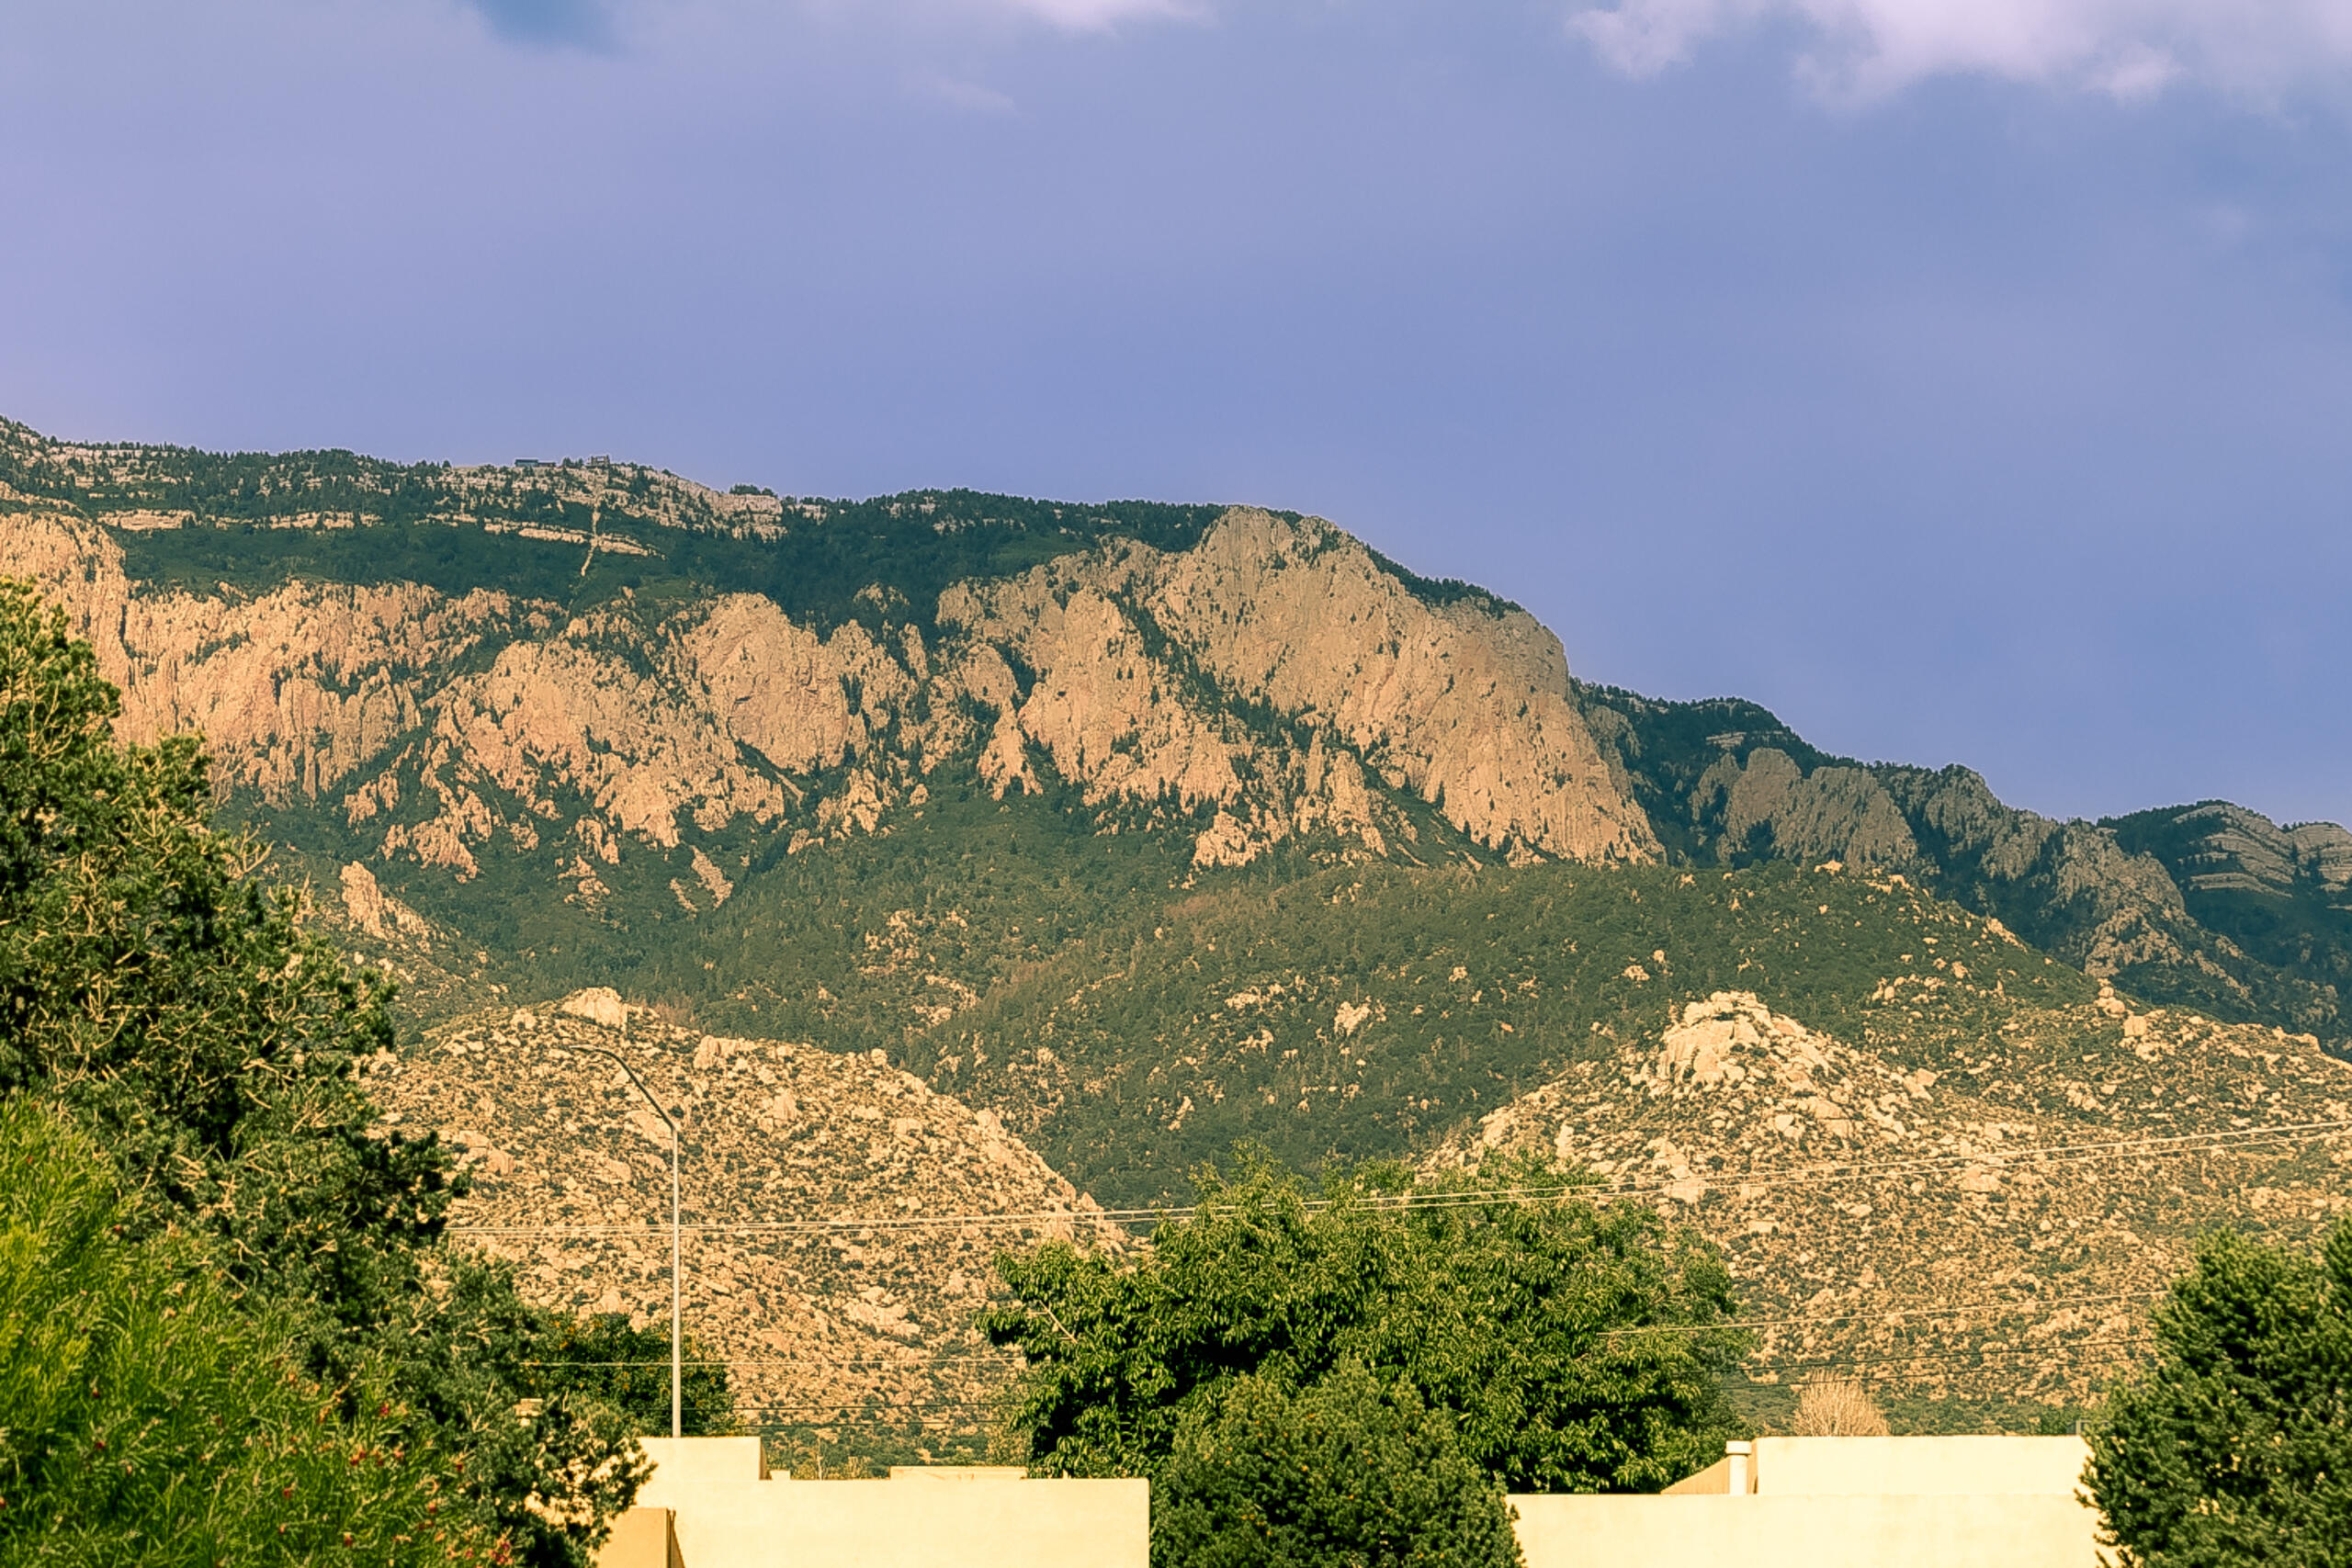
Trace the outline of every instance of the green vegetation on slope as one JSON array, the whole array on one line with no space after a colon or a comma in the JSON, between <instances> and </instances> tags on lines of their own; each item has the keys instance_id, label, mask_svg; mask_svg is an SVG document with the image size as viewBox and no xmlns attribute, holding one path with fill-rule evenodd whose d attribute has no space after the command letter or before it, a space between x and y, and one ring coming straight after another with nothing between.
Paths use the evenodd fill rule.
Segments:
<instances>
[{"instance_id":1,"label":"green vegetation on slope","mask_svg":"<svg viewBox=\"0 0 2352 1568\"><path fill-rule=\"evenodd\" d=\"M588 534L591 528L643 545L646 554L585 550L582 544L500 533L428 514L334 529L242 523L121 532L127 571L136 580L209 592L220 583L248 592L266 592L290 581L369 584L414 581L453 595L486 589L580 610L629 592L662 602L716 592L762 592L797 620L821 629L859 616L874 621L882 612L929 627L940 592L955 581L1008 576L1114 537L1185 548L1223 508L1134 502L1073 508L963 491L807 504L823 515L798 518L777 538L749 538L667 527L576 502L530 498L528 491L500 520Z\"/></svg>"},{"instance_id":2,"label":"green vegetation on slope","mask_svg":"<svg viewBox=\"0 0 2352 1568\"><path fill-rule=\"evenodd\" d=\"M1811 1026L1941 1066L1941 1044L1995 1030L2013 1001L2064 1005L2097 995L2086 978L1905 885L1770 865L1736 873L1688 873L1663 866L1607 871L1552 864L1474 872L1372 865L1328 871L1278 888L1203 891L1019 979L904 1045L909 1065L944 1089L1004 1108L1051 1162L1104 1202L1123 1206L1183 1199L1186 1171L1245 1139L1263 1145L1292 1167L1398 1156L1547 1079L1576 1059L1666 1028L1690 998L1744 989ZM1946 987L1919 1008L1874 1001L1881 982L1940 958L1965 964L1983 984Z\"/></svg>"},{"instance_id":3,"label":"green vegetation on slope","mask_svg":"<svg viewBox=\"0 0 2352 1568\"><path fill-rule=\"evenodd\" d=\"M1735 698L1668 703L1610 687L1577 684L1577 696L1617 775L1643 807L1674 863L1712 866L1838 861L1904 874L1939 895L2005 924L2059 958L2113 978L2151 999L2198 1009L2220 1018L2312 1032L2339 1054L2352 1049L2343 988L2352 980L2352 839L2327 824L2288 831L2245 809L2214 801L2088 823L2060 823L2003 805L1971 770L1860 762L1818 751L1761 706Z\"/></svg>"},{"instance_id":4,"label":"green vegetation on slope","mask_svg":"<svg viewBox=\"0 0 2352 1568\"><path fill-rule=\"evenodd\" d=\"M2326 992L2332 1003L2352 994L2352 890L2341 878L2352 866L2328 864L2316 854L2312 827L2273 834L2267 820L2226 803L2207 800L2189 807L2152 810L2101 821L2127 851L2152 856L2164 864L2179 886L2188 912L2202 926L2232 942L2255 960ZM2282 986L2270 1006L2275 1012L2308 1008L2311 998Z\"/></svg>"}]
</instances>

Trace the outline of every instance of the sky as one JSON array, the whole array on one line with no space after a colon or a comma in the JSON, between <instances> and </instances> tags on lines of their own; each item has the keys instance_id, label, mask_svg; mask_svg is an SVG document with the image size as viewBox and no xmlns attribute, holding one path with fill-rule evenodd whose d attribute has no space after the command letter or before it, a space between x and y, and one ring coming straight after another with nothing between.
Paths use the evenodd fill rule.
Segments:
<instances>
[{"instance_id":1,"label":"sky","mask_svg":"<svg viewBox=\"0 0 2352 1568\"><path fill-rule=\"evenodd\" d=\"M1249 502L1325 515L1420 572L1474 580L1522 604L1557 632L1578 675L1667 697L1742 694L1770 705L1818 747L1867 759L1975 766L2009 802L2065 817L2224 796L2287 820L2352 818L2352 0L9 0L0 63L0 412L60 436L483 461L606 452L708 481L844 497L951 484L1057 498Z\"/></svg>"}]
</instances>

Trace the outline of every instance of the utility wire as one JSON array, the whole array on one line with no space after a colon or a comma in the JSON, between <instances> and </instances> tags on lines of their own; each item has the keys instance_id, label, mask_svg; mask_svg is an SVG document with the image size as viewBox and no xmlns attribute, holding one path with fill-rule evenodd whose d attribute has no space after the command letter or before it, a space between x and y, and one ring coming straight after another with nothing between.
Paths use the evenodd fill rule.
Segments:
<instances>
[{"instance_id":1,"label":"utility wire","mask_svg":"<svg viewBox=\"0 0 2352 1568\"><path fill-rule=\"evenodd\" d=\"M1702 1190L1735 1187L1764 1190L1863 1182L1881 1183L1973 1168L1999 1169L2026 1165L2073 1164L2123 1157L2174 1157L2328 1141L2352 1134L2352 1119L2075 1144L2031 1145L1874 1161L1832 1162L1791 1171L1758 1171L1606 1182L1590 1180L1421 1193L1376 1194L1343 1201L1350 1206L1375 1210L1430 1209L1546 1201L1565 1196L1622 1197L1684 1190L1694 1181ZM735 1235L828 1234L847 1231L902 1232L962 1228L1038 1228L1167 1222L1216 1213L1224 1206L1211 1203L1145 1209L1040 1210L998 1213L903 1214L892 1216L836 1215L789 1221L694 1222L682 1228L700 1234ZM453 1224L447 1234L470 1236L622 1236L667 1233L668 1226L625 1222L590 1224ZM1328 1200L1308 1200L1305 1210L1323 1213L1338 1205Z\"/></svg>"},{"instance_id":2,"label":"utility wire","mask_svg":"<svg viewBox=\"0 0 2352 1568\"><path fill-rule=\"evenodd\" d=\"M1893 1309L1887 1312L1800 1317L1727 1319L1712 1323L1634 1325L1600 1331L1600 1337L1642 1335L1739 1331L1772 1327L1849 1324L1908 1325L1912 1320L1960 1317L2031 1308L2038 1322L2076 1307L2147 1301L2167 1293L2164 1289L2017 1302L1989 1301L1928 1307ZM750 1368L821 1366L852 1366L908 1371L949 1364L1021 1364L1026 1359L1014 1353L919 1352L901 1358L766 1357L690 1360L685 1365L701 1368ZM609 1369L667 1366L667 1360L526 1361L522 1365L549 1369ZM2106 1342L2072 1340L2064 1346Z\"/></svg>"}]
</instances>

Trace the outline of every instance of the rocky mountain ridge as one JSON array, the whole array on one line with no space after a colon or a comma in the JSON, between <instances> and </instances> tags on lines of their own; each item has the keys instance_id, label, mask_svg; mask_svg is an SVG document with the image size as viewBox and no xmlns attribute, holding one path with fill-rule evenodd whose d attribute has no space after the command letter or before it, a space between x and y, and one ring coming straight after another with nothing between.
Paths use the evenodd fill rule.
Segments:
<instances>
[{"instance_id":1,"label":"rocky mountain ridge","mask_svg":"<svg viewBox=\"0 0 2352 1568\"><path fill-rule=\"evenodd\" d=\"M146 590L130 578L120 543L96 524L30 507L0 514L0 545L11 563L63 600L128 697L122 728L134 739L197 728L212 742L225 790L337 817L371 857L472 878L493 845L539 858L575 900L597 899L603 866L648 852L679 866L682 904L720 901L712 836L783 833L800 842L875 829L888 815L921 804L927 777L950 759L975 768L993 795L1041 790L1041 769L1073 787L1091 812L1185 833L1200 866L1244 864L1285 838L1312 835L1341 852L1383 852L1419 830L1388 797L1408 794L1492 852L1613 860L1656 852L1642 818L1615 792L1572 705L1558 644L1521 612L1422 604L1329 525L1234 510L1182 555L1126 544L944 592L931 624L848 621L822 634L751 592L642 604L632 591L586 612L491 590L451 596L421 585L289 583L259 596Z\"/></svg>"},{"instance_id":2,"label":"rocky mountain ridge","mask_svg":"<svg viewBox=\"0 0 2352 1568\"><path fill-rule=\"evenodd\" d=\"M944 491L854 502L715 491L630 464L390 465L335 452L243 457L59 443L0 423L0 560L61 602L123 690L126 734L205 731L230 824L258 831L350 950L404 980L405 1037L370 1073L396 1126L438 1128L465 1148L479 1182L462 1218L548 1303L658 1319L666 1301L666 1133L596 1047L622 1052L686 1122L695 1240L687 1312L763 1426L819 1442L885 1431L904 1453L972 1453L1008 1367L968 1337L998 1246L1037 1229L926 1226L927 1215L989 1213L1127 1246L1089 1204L1184 1201L1191 1170L1250 1140L1298 1168L1387 1157L1468 1167L1512 1150L1585 1166L1722 1244L1766 1333L1756 1389L1839 1368L2010 1422L2080 1403L2134 1336L2138 1305L2211 1223L2302 1237L2340 1211L2335 1134L2256 1139L2256 1129L2344 1121L2342 986L2352 985L2352 835L2211 802L2095 822L2055 822L2003 805L1978 776L1828 755L1750 703L1666 703L1576 680L1554 636L1492 594L1407 573L1326 522L1243 507L1074 506Z\"/></svg>"},{"instance_id":3,"label":"rocky mountain ridge","mask_svg":"<svg viewBox=\"0 0 2352 1568\"><path fill-rule=\"evenodd\" d=\"M2352 986L2352 834L2332 822L2281 826L2246 808L2214 800L2093 822L2060 822L2003 804L1973 770L1853 761L1816 750L1758 705L1731 699L1674 705L1609 688L1578 684L1577 697L1622 788L1638 801L1672 858L1702 864L1737 865L1779 859L1806 865L1828 861L1901 874L2008 926L2069 963L2152 997L2229 1018L2316 1032L2335 1050L2352 1048L2346 989Z\"/></svg>"},{"instance_id":4,"label":"rocky mountain ridge","mask_svg":"<svg viewBox=\"0 0 2352 1568\"><path fill-rule=\"evenodd\" d=\"M1414 578L1326 523L1241 508L1052 504L948 491L853 503L712 488L611 458L467 467L392 464L339 452L219 456L152 446L62 443L0 421L0 557L65 603L126 693L126 733L206 732L232 807L301 845L322 883L358 864L485 957L424 988L478 1001L497 945L594 947L598 931L704 916L797 852L904 828L944 784L1055 801L1094 830L1172 837L1194 874L1232 871L1286 850L1320 861L1842 862L1904 873L2090 971L2165 1000L2344 1041L2352 963L2352 836L2330 823L2281 827L2224 802L2064 824L2004 806L1967 770L1858 763L1818 751L1751 703L1664 703L1572 679L1557 639L1518 608L1471 588ZM552 890L582 914L563 941L499 929L465 888L503 902Z\"/></svg>"}]
</instances>

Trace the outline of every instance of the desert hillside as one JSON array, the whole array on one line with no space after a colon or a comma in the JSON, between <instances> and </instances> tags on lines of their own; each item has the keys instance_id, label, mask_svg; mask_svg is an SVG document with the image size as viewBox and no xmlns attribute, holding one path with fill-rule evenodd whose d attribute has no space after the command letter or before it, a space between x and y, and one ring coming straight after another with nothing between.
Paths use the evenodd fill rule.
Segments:
<instances>
[{"instance_id":1,"label":"desert hillside","mask_svg":"<svg viewBox=\"0 0 2352 1568\"><path fill-rule=\"evenodd\" d=\"M452 1222L468 1242L514 1263L526 1295L539 1304L627 1317L666 1333L670 1312L670 1132L613 1057L624 1060L680 1122L684 1249L683 1321L701 1354L729 1361L740 1415L786 1441L829 1447L854 1429L865 1451L969 1455L984 1444L989 1414L1013 1367L973 1331L973 1315L1004 1292L992 1267L997 1248L1051 1235L1120 1249L1128 1237L999 1122L867 1056L673 1028L609 990L587 990L554 1004L466 1018L435 1031L419 1052L370 1064L368 1077L394 1129L437 1133L460 1148L473 1186ZM989 1224L942 1223L970 1214L1008 1217Z\"/></svg>"}]
</instances>

